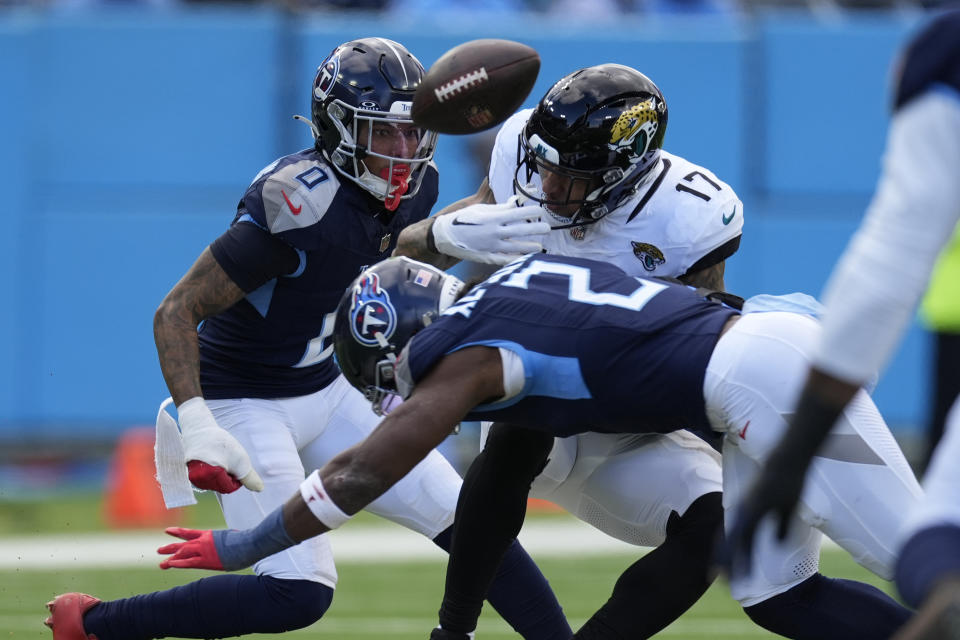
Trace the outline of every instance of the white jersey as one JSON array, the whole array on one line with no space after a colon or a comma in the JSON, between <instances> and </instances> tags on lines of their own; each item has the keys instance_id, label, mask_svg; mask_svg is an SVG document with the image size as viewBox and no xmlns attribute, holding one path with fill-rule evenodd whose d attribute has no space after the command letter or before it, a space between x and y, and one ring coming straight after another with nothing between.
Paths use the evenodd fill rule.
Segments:
<instances>
[{"instance_id":1,"label":"white jersey","mask_svg":"<svg viewBox=\"0 0 960 640\"><path fill-rule=\"evenodd\" d=\"M737 250L743 225L743 206L733 189L707 169L670 153L662 152L660 161L652 169L637 192L617 208L596 223L568 229L554 229L543 242L546 252L593 259L615 264L629 274L639 276L681 276L719 263ZM515 113L504 124L498 133L492 154L488 180L497 202L504 202L514 195L514 178L518 164L518 141L532 108ZM555 226L569 223L567 219L558 217L546 220Z\"/></svg>"}]
</instances>

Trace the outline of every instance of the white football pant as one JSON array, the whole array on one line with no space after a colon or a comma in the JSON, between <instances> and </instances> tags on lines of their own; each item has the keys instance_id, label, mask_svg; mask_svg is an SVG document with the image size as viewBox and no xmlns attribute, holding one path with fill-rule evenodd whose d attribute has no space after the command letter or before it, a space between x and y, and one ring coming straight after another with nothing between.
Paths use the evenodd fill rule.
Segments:
<instances>
[{"instance_id":1,"label":"white football pant","mask_svg":"<svg viewBox=\"0 0 960 640\"><path fill-rule=\"evenodd\" d=\"M861 390L854 398L812 462L798 512L786 542L777 542L775 519L770 515L758 528L751 575L730 581L733 596L746 607L770 597L773 586L781 593L800 582L817 570L822 532L846 550L860 564L886 580L892 579L898 535L904 517L922 498L922 491L893 436L869 396ZM745 315L719 340L707 368L704 389L708 415L714 428L725 433L723 452L723 489L728 531L738 503L749 490L766 456L783 435L807 375L811 353L819 337L820 324L805 315L772 312Z\"/></svg>"},{"instance_id":2,"label":"white football pant","mask_svg":"<svg viewBox=\"0 0 960 640\"><path fill-rule=\"evenodd\" d=\"M297 492L307 473L322 467L337 454L362 441L381 422L363 395L349 385L342 375L324 389L306 396L278 399L251 399L207 400L208 404L219 425L236 437L248 453L265 486L261 493L242 488L230 494L217 494L229 528L243 529L253 527ZM452 525L462 479L442 455L434 450L397 484L365 509L432 538ZM289 549L261 560L254 567L255 573L283 579L307 579L334 587L337 579L332 550L325 534L307 540Z\"/></svg>"},{"instance_id":3,"label":"white football pant","mask_svg":"<svg viewBox=\"0 0 960 640\"><path fill-rule=\"evenodd\" d=\"M612 537L640 546L658 546L665 541L667 521L673 511L682 515L695 500L704 494L722 491L720 454L700 438L686 431L677 431L669 434L605 434L592 432L555 440L548 464L532 485L531 496L549 500Z\"/></svg>"}]
</instances>

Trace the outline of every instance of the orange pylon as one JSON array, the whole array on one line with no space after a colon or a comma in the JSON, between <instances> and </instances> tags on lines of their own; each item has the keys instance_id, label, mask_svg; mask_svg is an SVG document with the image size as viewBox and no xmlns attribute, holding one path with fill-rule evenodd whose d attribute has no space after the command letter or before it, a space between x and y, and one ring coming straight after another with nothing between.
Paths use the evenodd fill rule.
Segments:
<instances>
[{"instance_id":1,"label":"orange pylon","mask_svg":"<svg viewBox=\"0 0 960 640\"><path fill-rule=\"evenodd\" d=\"M120 437L111 462L107 483L104 507L104 516L108 525L115 528L161 527L180 523L182 509L167 510L157 481L154 460L155 430L151 427L134 427L125 431Z\"/></svg>"},{"instance_id":2,"label":"orange pylon","mask_svg":"<svg viewBox=\"0 0 960 640\"><path fill-rule=\"evenodd\" d=\"M528 498L528 504L527 508L528 512L538 512L542 513L553 512L562 512L565 510L552 502L544 499L532 498Z\"/></svg>"}]
</instances>

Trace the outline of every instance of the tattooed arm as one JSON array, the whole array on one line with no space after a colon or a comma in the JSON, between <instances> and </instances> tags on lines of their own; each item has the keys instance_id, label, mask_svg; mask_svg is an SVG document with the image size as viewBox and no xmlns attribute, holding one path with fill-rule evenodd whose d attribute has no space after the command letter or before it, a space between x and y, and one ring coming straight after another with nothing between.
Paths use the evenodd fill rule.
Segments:
<instances>
[{"instance_id":1,"label":"tattooed arm","mask_svg":"<svg viewBox=\"0 0 960 640\"><path fill-rule=\"evenodd\" d=\"M225 310L244 297L244 293L238 285L233 282L216 260L208 246L202 253L191 268L166 296L155 313L154 320L154 334L161 370L174 402L179 405L189 399L202 395L199 379L199 355L197 327L202 320Z\"/></svg>"},{"instance_id":2,"label":"tattooed arm","mask_svg":"<svg viewBox=\"0 0 960 640\"><path fill-rule=\"evenodd\" d=\"M254 491L262 491L263 483L242 446L234 437L220 427L204 401L199 379L199 354L197 326L201 320L229 308L246 294L225 272L207 247L191 268L166 296L154 315L154 336L162 372L178 411L178 421L183 438L184 456L190 481L195 487L225 493L235 491L242 485Z\"/></svg>"}]
</instances>

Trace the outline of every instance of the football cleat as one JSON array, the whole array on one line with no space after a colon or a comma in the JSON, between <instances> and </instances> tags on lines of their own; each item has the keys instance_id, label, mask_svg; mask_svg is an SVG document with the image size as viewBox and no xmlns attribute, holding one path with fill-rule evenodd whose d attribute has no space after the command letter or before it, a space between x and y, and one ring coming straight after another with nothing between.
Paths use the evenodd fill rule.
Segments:
<instances>
[{"instance_id":1,"label":"football cleat","mask_svg":"<svg viewBox=\"0 0 960 640\"><path fill-rule=\"evenodd\" d=\"M83 616L90 609L101 602L99 598L81 593L72 592L59 595L45 605L52 614L45 620L44 624L53 630L53 640L98 640L94 634L87 634L83 626Z\"/></svg>"}]
</instances>

